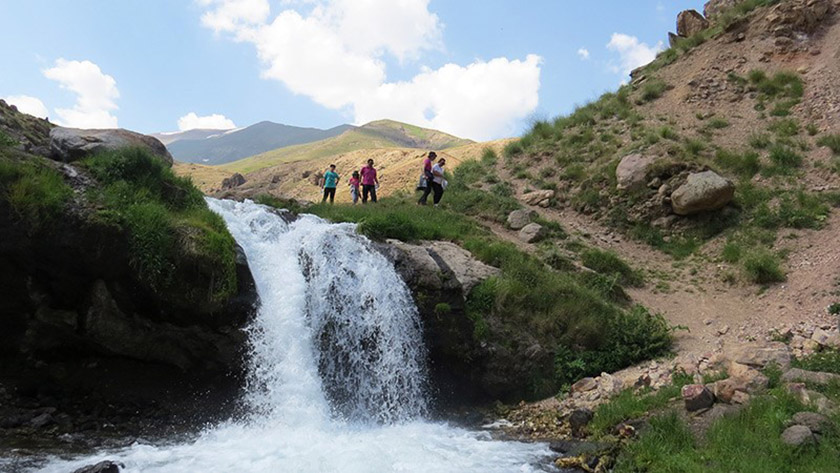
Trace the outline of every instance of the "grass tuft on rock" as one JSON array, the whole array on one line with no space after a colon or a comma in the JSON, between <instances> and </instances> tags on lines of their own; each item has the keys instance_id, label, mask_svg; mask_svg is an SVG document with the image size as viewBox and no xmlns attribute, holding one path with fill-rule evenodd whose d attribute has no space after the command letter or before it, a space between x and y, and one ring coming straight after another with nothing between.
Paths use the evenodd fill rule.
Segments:
<instances>
[{"instance_id":1,"label":"grass tuft on rock","mask_svg":"<svg viewBox=\"0 0 840 473\"><path fill-rule=\"evenodd\" d=\"M72 194L72 190L64 181L60 173L54 169L34 160L28 161L19 160L2 153L0 157L0 197L7 202L15 218L25 223L32 232L42 229L53 220L58 218Z\"/></svg>"}]
</instances>

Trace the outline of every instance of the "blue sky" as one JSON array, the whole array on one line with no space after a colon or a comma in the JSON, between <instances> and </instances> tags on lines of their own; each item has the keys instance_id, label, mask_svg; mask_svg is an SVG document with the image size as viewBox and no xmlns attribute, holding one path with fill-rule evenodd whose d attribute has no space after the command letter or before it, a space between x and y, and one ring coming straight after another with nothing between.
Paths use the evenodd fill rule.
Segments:
<instances>
[{"instance_id":1,"label":"blue sky","mask_svg":"<svg viewBox=\"0 0 840 473\"><path fill-rule=\"evenodd\" d=\"M321 128L393 117L479 140L519 134L534 117L553 117L616 87L626 76L626 69L650 56L673 28L678 11L690 8L703 10L700 0L622 0L579 2L560 0L151 0L5 0L0 3L0 57L5 70L0 76L0 96L50 116L51 120L74 126L118 126L143 132L172 131L182 128L211 125L220 127L245 126L263 120Z\"/></svg>"}]
</instances>

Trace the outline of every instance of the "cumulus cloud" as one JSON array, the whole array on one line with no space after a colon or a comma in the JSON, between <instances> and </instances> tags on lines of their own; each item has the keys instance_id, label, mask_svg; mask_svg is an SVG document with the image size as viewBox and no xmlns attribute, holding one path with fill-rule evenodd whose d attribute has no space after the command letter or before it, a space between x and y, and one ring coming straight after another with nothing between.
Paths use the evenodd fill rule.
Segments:
<instances>
[{"instance_id":1,"label":"cumulus cloud","mask_svg":"<svg viewBox=\"0 0 840 473\"><path fill-rule=\"evenodd\" d=\"M12 105L16 106L19 111L40 118L46 118L48 115L48 110L44 103L39 99L35 97L24 95L11 96L3 97L3 100Z\"/></svg>"},{"instance_id":2,"label":"cumulus cloud","mask_svg":"<svg viewBox=\"0 0 840 473\"><path fill-rule=\"evenodd\" d=\"M619 57L618 64L611 67L614 72L628 75L632 70L649 63L654 60L657 54L663 50L663 44L660 40L656 45L652 46L639 41L637 37L619 33L614 33L611 38L610 42L606 45L606 48L617 53Z\"/></svg>"},{"instance_id":3,"label":"cumulus cloud","mask_svg":"<svg viewBox=\"0 0 840 473\"><path fill-rule=\"evenodd\" d=\"M577 50L578 57L579 56L583 61L588 60L590 56L590 52L585 48L581 48Z\"/></svg>"},{"instance_id":4,"label":"cumulus cloud","mask_svg":"<svg viewBox=\"0 0 840 473\"><path fill-rule=\"evenodd\" d=\"M116 128L118 124L117 117L110 113L118 108L115 101L120 96L114 78L102 72L99 66L89 61L69 61L62 58L57 60L53 67L44 71L45 77L58 82L62 88L70 91L76 94L76 101L73 108L67 109L58 108L54 110L58 117L57 123L64 126L83 128Z\"/></svg>"},{"instance_id":5,"label":"cumulus cloud","mask_svg":"<svg viewBox=\"0 0 840 473\"><path fill-rule=\"evenodd\" d=\"M441 129L459 135L476 139L493 138L512 133L516 122L531 113L537 107L541 58L531 55L522 60L501 58L484 61L477 60L467 65L448 64L436 70L425 69L410 80L398 82L388 81L385 58L389 55L401 62L417 61L425 51L443 49L442 36L443 26L438 16L428 10L429 0L284 0L280 11L273 15L267 0L199 0L208 10L202 16L202 24L218 33L229 33L234 40L253 44L264 67L261 77L282 82L294 93L306 96L327 108L352 112L356 124L385 117Z\"/></svg>"},{"instance_id":6,"label":"cumulus cloud","mask_svg":"<svg viewBox=\"0 0 840 473\"><path fill-rule=\"evenodd\" d=\"M237 128L232 120L220 114L213 114L205 116L198 116L195 112L191 112L178 119L178 127L180 131L185 131L195 129L227 130Z\"/></svg>"}]
</instances>

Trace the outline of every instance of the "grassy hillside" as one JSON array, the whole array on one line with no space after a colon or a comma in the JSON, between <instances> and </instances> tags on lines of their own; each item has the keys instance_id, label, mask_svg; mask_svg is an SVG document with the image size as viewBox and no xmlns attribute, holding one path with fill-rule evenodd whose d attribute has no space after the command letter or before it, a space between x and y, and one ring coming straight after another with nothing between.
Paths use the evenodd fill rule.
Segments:
<instances>
[{"instance_id":1,"label":"grassy hillside","mask_svg":"<svg viewBox=\"0 0 840 473\"><path fill-rule=\"evenodd\" d=\"M278 164L318 159L364 149L391 148L412 148L437 150L470 143L471 141L462 139L434 130L426 129L388 120L383 120L370 123L361 127L347 131L338 136L311 143L280 148L220 166L225 171L246 174Z\"/></svg>"}]
</instances>

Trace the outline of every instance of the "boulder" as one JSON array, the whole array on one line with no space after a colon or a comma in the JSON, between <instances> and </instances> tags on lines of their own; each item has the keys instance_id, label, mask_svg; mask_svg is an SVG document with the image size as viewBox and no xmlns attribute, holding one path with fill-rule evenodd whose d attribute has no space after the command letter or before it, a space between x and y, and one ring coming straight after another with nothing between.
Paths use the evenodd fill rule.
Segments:
<instances>
[{"instance_id":1,"label":"boulder","mask_svg":"<svg viewBox=\"0 0 840 473\"><path fill-rule=\"evenodd\" d=\"M165 164L172 166L173 158L164 145L156 138L127 130L123 129L82 129L55 127L49 132L51 154L54 159L65 162L72 162L101 151L109 151L129 147L136 147L143 148L162 159Z\"/></svg>"},{"instance_id":2,"label":"boulder","mask_svg":"<svg viewBox=\"0 0 840 473\"><path fill-rule=\"evenodd\" d=\"M811 339L816 342L821 346L824 346L832 348L840 348L840 334L836 331L827 331L820 328L816 328L813 333Z\"/></svg>"},{"instance_id":3,"label":"boulder","mask_svg":"<svg viewBox=\"0 0 840 473\"><path fill-rule=\"evenodd\" d=\"M692 9L693 10L685 10L679 13L677 17L677 35L684 38L690 37L710 27L709 21L697 11Z\"/></svg>"},{"instance_id":4,"label":"boulder","mask_svg":"<svg viewBox=\"0 0 840 473\"><path fill-rule=\"evenodd\" d=\"M817 441L809 428L803 425L794 425L789 427L781 434L781 441L787 445L796 447L809 444L813 444Z\"/></svg>"},{"instance_id":5,"label":"boulder","mask_svg":"<svg viewBox=\"0 0 840 473\"><path fill-rule=\"evenodd\" d=\"M671 195L672 206L674 213L685 216L722 208L730 202L734 196L735 188L733 183L712 171L689 174L686 182L675 190Z\"/></svg>"},{"instance_id":6,"label":"boulder","mask_svg":"<svg viewBox=\"0 0 840 473\"><path fill-rule=\"evenodd\" d=\"M507 222L510 228L514 230L520 230L531 222L531 212L526 209L518 209L520 210L515 210L510 213L507 218Z\"/></svg>"},{"instance_id":7,"label":"boulder","mask_svg":"<svg viewBox=\"0 0 840 473\"><path fill-rule=\"evenodd\" d=\"M389 253L387 249L382 250L394 263L399 273L410 286L428 291L455 290L461 293L465 298L473 288L486 279L499 274L500 270L485 264L475 259L468 251L453 243L440 241L422 241L417 244L411 244L389 239L387 243L397 250L397 254Z\"/></svg>"},{"instance_id":8,"label":"boulder","mask_svg":"<svg viewBox=\"0 0 840 473\"><path fill-rule=\"evenodd\" d=\"M681 393L687 411L692 412L713 407L715 398L713 393L705 386L698 384L684 386Z\"/></svg>"},{"instance_id":9,"label":"boulder","mask_svg":"<svg viewBox=\"0 0 840 473\"><path fill-rule=\"evenodd\" d=\"M827 430L832 424L831 420L826 416L818 413L805 411L803 412L799 412L794 415L791 421L791 425L803 425L807 427L814 433L821 433Z\"/></svg>"},{"instance_id":10,"label":"boulder","mask_svg":"<svg viewBox=\"0 0 840 473\"><path fill-rule=\"evenodd\" d=\"M240 186L246 182L246 180L243 175L239 173L235 173L230 177L223 179L221 186L222 189L231 189Z\"/></svg>"},{"instance_id":11,"label":"boulder","mask_svg":"<svg viewBox=\"0 0 840 473\"><path fill-rule=\"evenodd\" d=\"M771 342L766 345L761 347L745 346L736 347L726 355L728 358L738 363L760 369L772 363L777 364L780 368L785 369L790 366L791 356L788 346L781 342Z\"/></svg>"},{"instance_id":12,"label":"boulder","mask_svg":"<svg viewBox=\"0 0 840 473\"><path fill-rule=\"evenodd\" d=\"M527 243L534 243L539 241L545 237L546 232L543 226L536 223L530 223L524 227L520 230L518 235L521 240Z\"/></svg>"},{"instance_id":13,"label":"boulder","mask_svg":"<svg viewBox=\"0 0 840 473\"><path fill-rule=\"evenodd\" d=\"M111 461L106 460L95 464L86 466L75 470L73 473L119 473L121 464Z\"/></svg>"},{"instance_id":14,"label":"boulder","mask_svg":"<svg viewBox=\"0 0 840 473\"><path fill-rule=\"evenodd\" d=\"M592 410L585 408L578 409L574 409L569 416L569 423L573 437L582 437L584 433L584 428L590 423L594 416L594 414Z\"/></svg>"},{"instance_id":15,"label":"boulder","mask_svg":"<svg viewBox=\"0 0 840 473\"><path fill-rule=\"evenodd\" d=\"M550 206L550 201L555 195L555 190L539 190L527 193L523 195L523 200L529 205L536 205L541 207L546 208Z\"/></svg>"},{"instance_id":16,"label":"boulder","mask_svg":"<svg viewBox=\"0 0 840 473\"><path fill-rule=\"evenodd\" d=\"M802 369L795 368L791 368L784 373L781 378L781 381L786 383L797 382L801 382L820 385L827 385L833 382L837 382L840 383L840 375L832 373L807 371Z\"/></svg>"},{"instance_id":17,"label":"boulder","mask_svg":"<svg viewBox=\"0 0 840 473\"><path fill-rule=\"evenodd\" d=\"M622 190L633 190L644 186L647 182L647 173L650 166L654 163L654 158L638 154L630 154L622 158L616 169L617 189Z\"/></svg>"}]
</instances>

